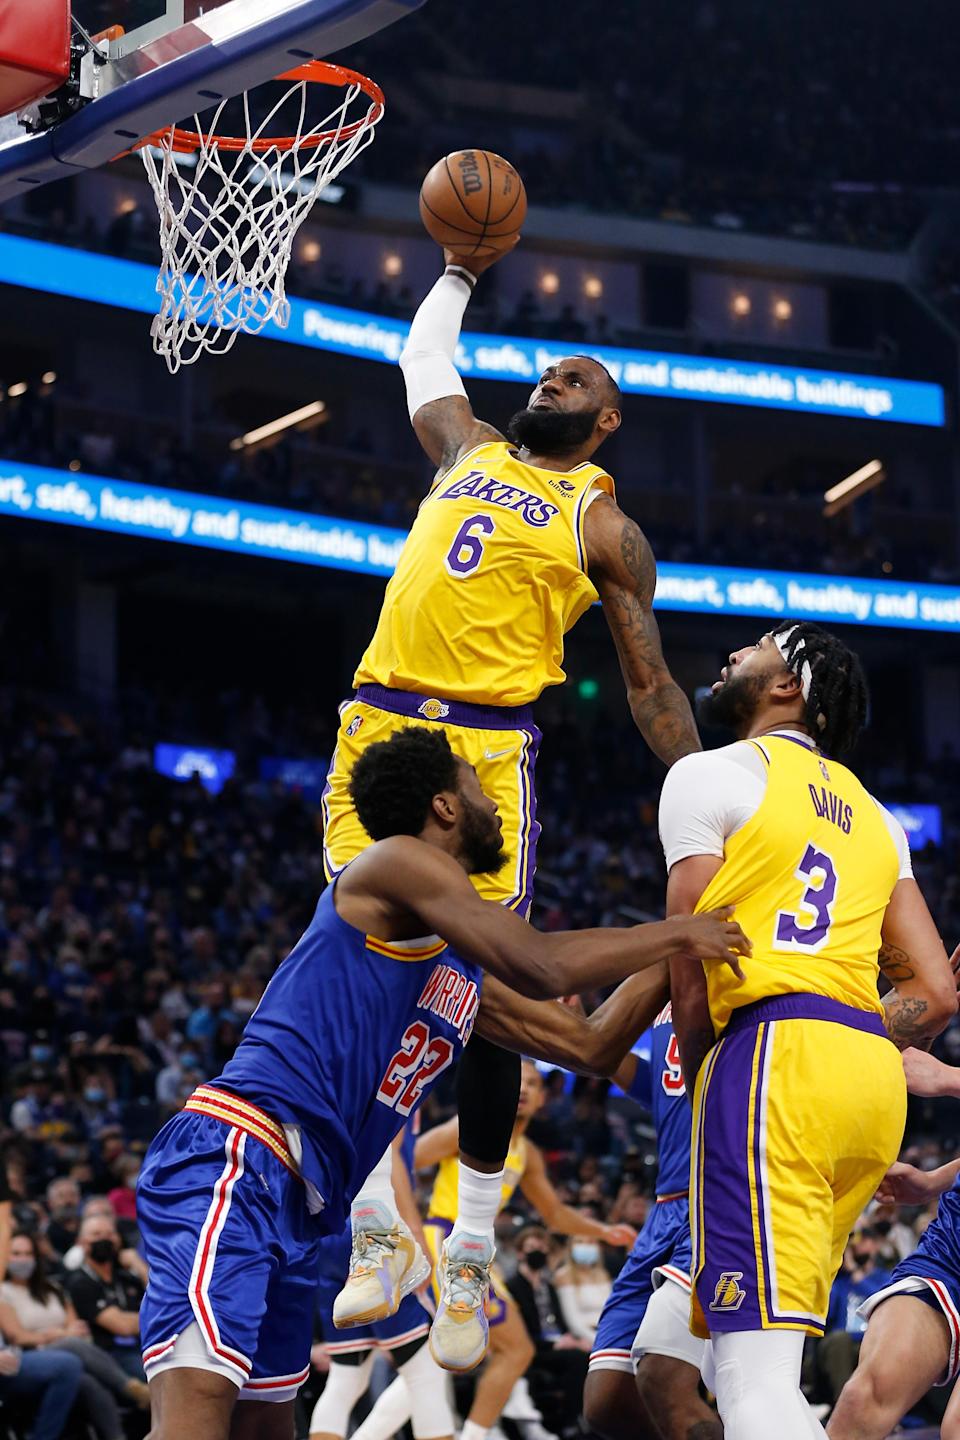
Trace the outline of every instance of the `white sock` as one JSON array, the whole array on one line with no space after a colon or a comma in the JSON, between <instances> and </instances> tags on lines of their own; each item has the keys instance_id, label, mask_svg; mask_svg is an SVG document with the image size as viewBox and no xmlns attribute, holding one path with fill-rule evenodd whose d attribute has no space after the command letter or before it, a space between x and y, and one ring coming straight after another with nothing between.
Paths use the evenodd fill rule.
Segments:
<instances>
[{"instance_id":1,"label":"white sock","mask_svg":"<svg viewBox=\"0 0 960 1440\"><path fill-rule=\"evenodd\" d=\"M468 1419L462 1427L460 1440L484 1440L488 1433L488 1427L479 1424Z\"/></svg>"},{"instance_id":2,"label":"white sock","mask_svg":"<svg viewBox=\"0 0 960 1440\"><path fill-rule=\"evenodd\" d=\"M370 1413L354 1433L350 1440L389 1440L410 1419L411 1413L410 1395L406 1383L398 1376L380 1395Z\"/></svg>"},{"instance_id":3,"label":"white sock","mask_svg":"<svg viewBox=\"0 0 960 1440\"><path fill-rule=\"evenodd\" d=\"M364 1182L351 1207L351 1215L373 1203L385 1208L393 1218L392 1224L399 1220L392 1180L393 1157L392 1150L389 1146L375 1167Z\"/></svg>"},{"instance_id":4,"label":"white sock","mask_svg":"<svg viewBox=\"0 0 960 1440\"><path fill-rule=\"evenodd\" d=\"M772 1416L776 1418L776 1440L810 1440L827 1434L813 1415L800 1389L800 1379L804 1334L799 1331L758 1331L713 1335L712 1342L716 1373L716 1397L727 1440L770 1440Z\"/></svg>"},{"instance_id":5,"label":"white sock","mask_svg":"<svg viewBox=\"0 0 960 1440\"><path fill-rule=\"evenodd\" d=\"M493 1241L495 1220L501 1204L504 1169L489 1175L481 1173L467 1167L461 1159L458 1163L458 1212L452 1235L467 1232L474 1235L482 1235Z\"/></svg>"}]
</instances>

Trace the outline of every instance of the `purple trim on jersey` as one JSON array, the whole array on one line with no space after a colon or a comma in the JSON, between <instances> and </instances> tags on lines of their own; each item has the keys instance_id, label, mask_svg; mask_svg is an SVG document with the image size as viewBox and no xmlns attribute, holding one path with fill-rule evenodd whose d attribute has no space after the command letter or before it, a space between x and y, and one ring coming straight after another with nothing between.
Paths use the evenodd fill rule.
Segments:
<instances>
[{"instance_id":1,"label":"purple trim on jersey","mask_svg":"<svg viewBox=\"0 0 960 1440\"><path fill-rule=\"evenodd\" d=\"M533 882L536 870L538 840L542 829L536 818L537 804L534 777L535 766L542 734L534 725L522 732L525 737L523 750L520 760L520 769L523 798L521 810L521 821L518 843L523 846L523 864L519 882L519 892L507 903L509 907L525 918L531 907L533 896Z\"/></svg>"},{"instance_id":2,"label":"purple trim on jersey","mask_svg":"<svg viewBox=\"0 0 960 1440\"><path fill-rule=\"evenodd\" d=\"M362 684L356 691L356 700L385 711L406 716L411 719L431 718L467 728L494 730L520 729L534 731L539 741L540 735L533 722L532 706L486 706L431 696L429 692L421 693L407 692L374 684ZM422 707L434 698L444 713L425 717Z\"/></svg>"},{"instance_id":3,"label":"purple trim on jersey","mask_svg":"<svg viewBox=\"0 0 960 1440\"><path fill-rule=\"evenodd\" d=\"M816 745L812 738L807 740L795 735L775 731L769 733L769 738L781 738L795 744L799 745L809 753L816 753L817 749Z\"/></svg>"},{"instance_id":4,"label":"purple trim on jersey","mask_svg":"<svg viewBox=\"0 0 960 1440\"><path fill-rule=\"evenodd\" d=\"M762 1022L794 1019L830 1021L885 1038L887 1033L879 1014L849 1006L829 997L814 994L796 993L767 998L735 1009L724 1032L725 1037L741 1030L754 1027Z\"/></svg>"}]
</instances>

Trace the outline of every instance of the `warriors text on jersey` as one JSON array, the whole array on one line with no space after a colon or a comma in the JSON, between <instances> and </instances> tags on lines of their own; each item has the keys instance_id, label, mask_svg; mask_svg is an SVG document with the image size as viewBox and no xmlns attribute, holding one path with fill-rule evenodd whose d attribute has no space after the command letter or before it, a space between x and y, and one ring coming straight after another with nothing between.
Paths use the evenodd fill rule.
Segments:
<instances>
[{"instance_id":1,"label":"warriors text on jersey","mask_svg":"<svg viewBox=\"0 0 960 1440\"><path fill-rule=\"evenodd\" d=\"M357 671L354 685L373 684L461 701L498 706L520 706L534 701L547 686L563 682L563 637L598 596L587 574L582 524L590 492L597 488L613 495L613 480L601 469L587 462L566 473L524 465L505 442L493 441L478 446L439 477L422 504L387 590L377 629Z\"/></svg>"},{"instance_id":2,"label":"warriors text on jersey","mask_svg":"<svg viewBox=\"0 0 960 1440\"><path fill-rule=\"evenodd\" d=\"M331 1229L343 1223L351 1198L393 1138L409 1118L434 1080L455 1061L472 1032L479 1001L481 971L454 956L442 941L387 942L364 935L341 918L334 905L335 884L323 893L310 926L271 980L258 1007L247 1023L240 1046L212 1086L233 1090L286 1126L299 1127L302 1174L321 1195Z\"/></svg>"}]
</instances>

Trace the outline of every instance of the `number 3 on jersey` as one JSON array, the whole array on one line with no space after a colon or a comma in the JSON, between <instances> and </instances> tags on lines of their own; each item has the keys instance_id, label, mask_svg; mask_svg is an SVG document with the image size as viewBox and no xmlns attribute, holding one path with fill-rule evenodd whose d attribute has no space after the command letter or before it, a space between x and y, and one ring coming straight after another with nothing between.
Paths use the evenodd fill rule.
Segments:
<instances>
[{"instance_id":1,"label":"number 3 on jersey","mask_svg":"<svg viewBox=\"0 0 960 1440\"><path fill-rule=\"evenodd\" d=\"M826 942L832 920L832 910L836 897L838 878L833 861L829 855L808 844L795 874L796 879L807 882L803 892L798 912L782 911L778 913L775 934L776 949L787 950L796 948L809 951L818 951Z\"/></svg>"},{"instance_id":2,"label":"number 3 on jersey","mask_svg":"<svg viewBox=\"0 0 960 1440\"><path fill-rule=\"evenodd\" d=\"M424 1087L450 1065L453 1058L454 1048L450 1041L439 1035L432 1036L427 1025L419 1020L411 1023L403 1035L399 1048L389 1063L377 1093L377 1099L403 1116L408 1116L419 1101Z\"/></svg>"},{"instance_id":3,"label":"number 3 on jersey","mask_svg":"<svg viewBox=\"0 0 960 1440\"><path fill-rule=\"evenodd\" d=\"M484 537L489 538L496 530L495 522L489 515L479 514L466 519L460 527L445 558L445 565L449 573L456 578L464 578L475 571L483 558Z\"/></svg>"},{"instance_id":4,"label":"number 3 on jersey","mask_svg":"<svg viewBox=\"0 0 960 1440\"><path fill-rule=\"evenodd\" d=\"M679 1049L676 1034L671 1034L664 1058L664 1067L661 1074L661 1082L664 1092L668 1095L672 1096L683 1092L685 1085L682 1070Z\"/></svg>"}]
</instances>

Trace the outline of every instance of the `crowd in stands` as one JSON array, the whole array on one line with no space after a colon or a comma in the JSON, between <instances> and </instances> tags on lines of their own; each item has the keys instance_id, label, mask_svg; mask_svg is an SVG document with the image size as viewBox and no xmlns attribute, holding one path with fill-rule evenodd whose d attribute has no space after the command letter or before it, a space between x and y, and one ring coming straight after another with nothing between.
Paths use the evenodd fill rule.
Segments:
<instances>
[{"instance_id":1,"label":"crowd in stands","mask_svg":"<svg viewBox=\"0 0 960 1440\"><path fill-rule=\"evenodd\" d=\"M318 810L302 796L256 778L255 759L280 744L290 753L329 753L329 717L310 718L297 709L272 715L262 700L230 694L203 703L128 692L106 714L23 688L0 691L0 1155L13 1198L16 1238L0 1298L0 1405L43 1404L51 1428L33 1434L52 1440L75 1401L103 1440L143 1433L136 1316L145 1273L138 1249L134 1189L142 1152L157 1127L229 1056L270 975L307 923L322 883ZM536 922L546 928L631 922L661 910L664 879L654 817L658 779L654 764L625 722L597 715L598 744L572 719L550 725L545 743L541 811L544 821ZM650 1128L641 1113L599 1081L570 1083L558 1071L548 1081L546 1105L529 1132L541 1144L562 1199L605 1220L640 1225L649 1205L655 1157ZM500 1251L507 1271L532 1286L555 1285L556 1327L537 1343L589 1348L591 1324L619 1255L586 1256L534 1227L520 1199L500 1221ZM931 1211L871 1213L851 1241L832 1309L838 1334L811 1360L810 1385L828 1394L851 1364L859 1332L853 1299L917 1239ZM916 872L948 939L960 937L960 767L950 754L912 776L866 752L866 775L884 797L933 795L946 806L946 843L914 855ZM219 794L154 773L152 747L171 723L192 727L198 743L230 744L238 750L238 772ZM959 1142L949 1107L916 1102L910 1120L910 1158L927 1167L953 1156ZM960 1061L960 1028L937 1043L945 1058ZM449 1114L452 1092L440 1090L424 1124Z\"/></svg>"},{"instance_id":2,"label":"crowd in stands","mask_svg":"<svg viewBox=\"0 0 960 1440\"><path fill-rule=\"evenodd\" d=\"M784 8L755 0L699 0L693 6L608 0L601 11L575 24L575 44L567 24L506 0L489 0L482 23L456 0L433 0L427 9L344 53L343 60L376 76L392 103L391 117L363 162L364 176L416 184L438 155L474 142L508 155L532 178L541 203L879 247L902 247L918 228L932 192L956 185L960 108L951 87L942 82L959 60L957 35L945 0L909 15L893 0L868 6L856 0ZM115 10L105 0L87 0L86 8L108 24ZM510 86L524 87L522 101L513 100Z\"/></svg>"}]
</instances>

